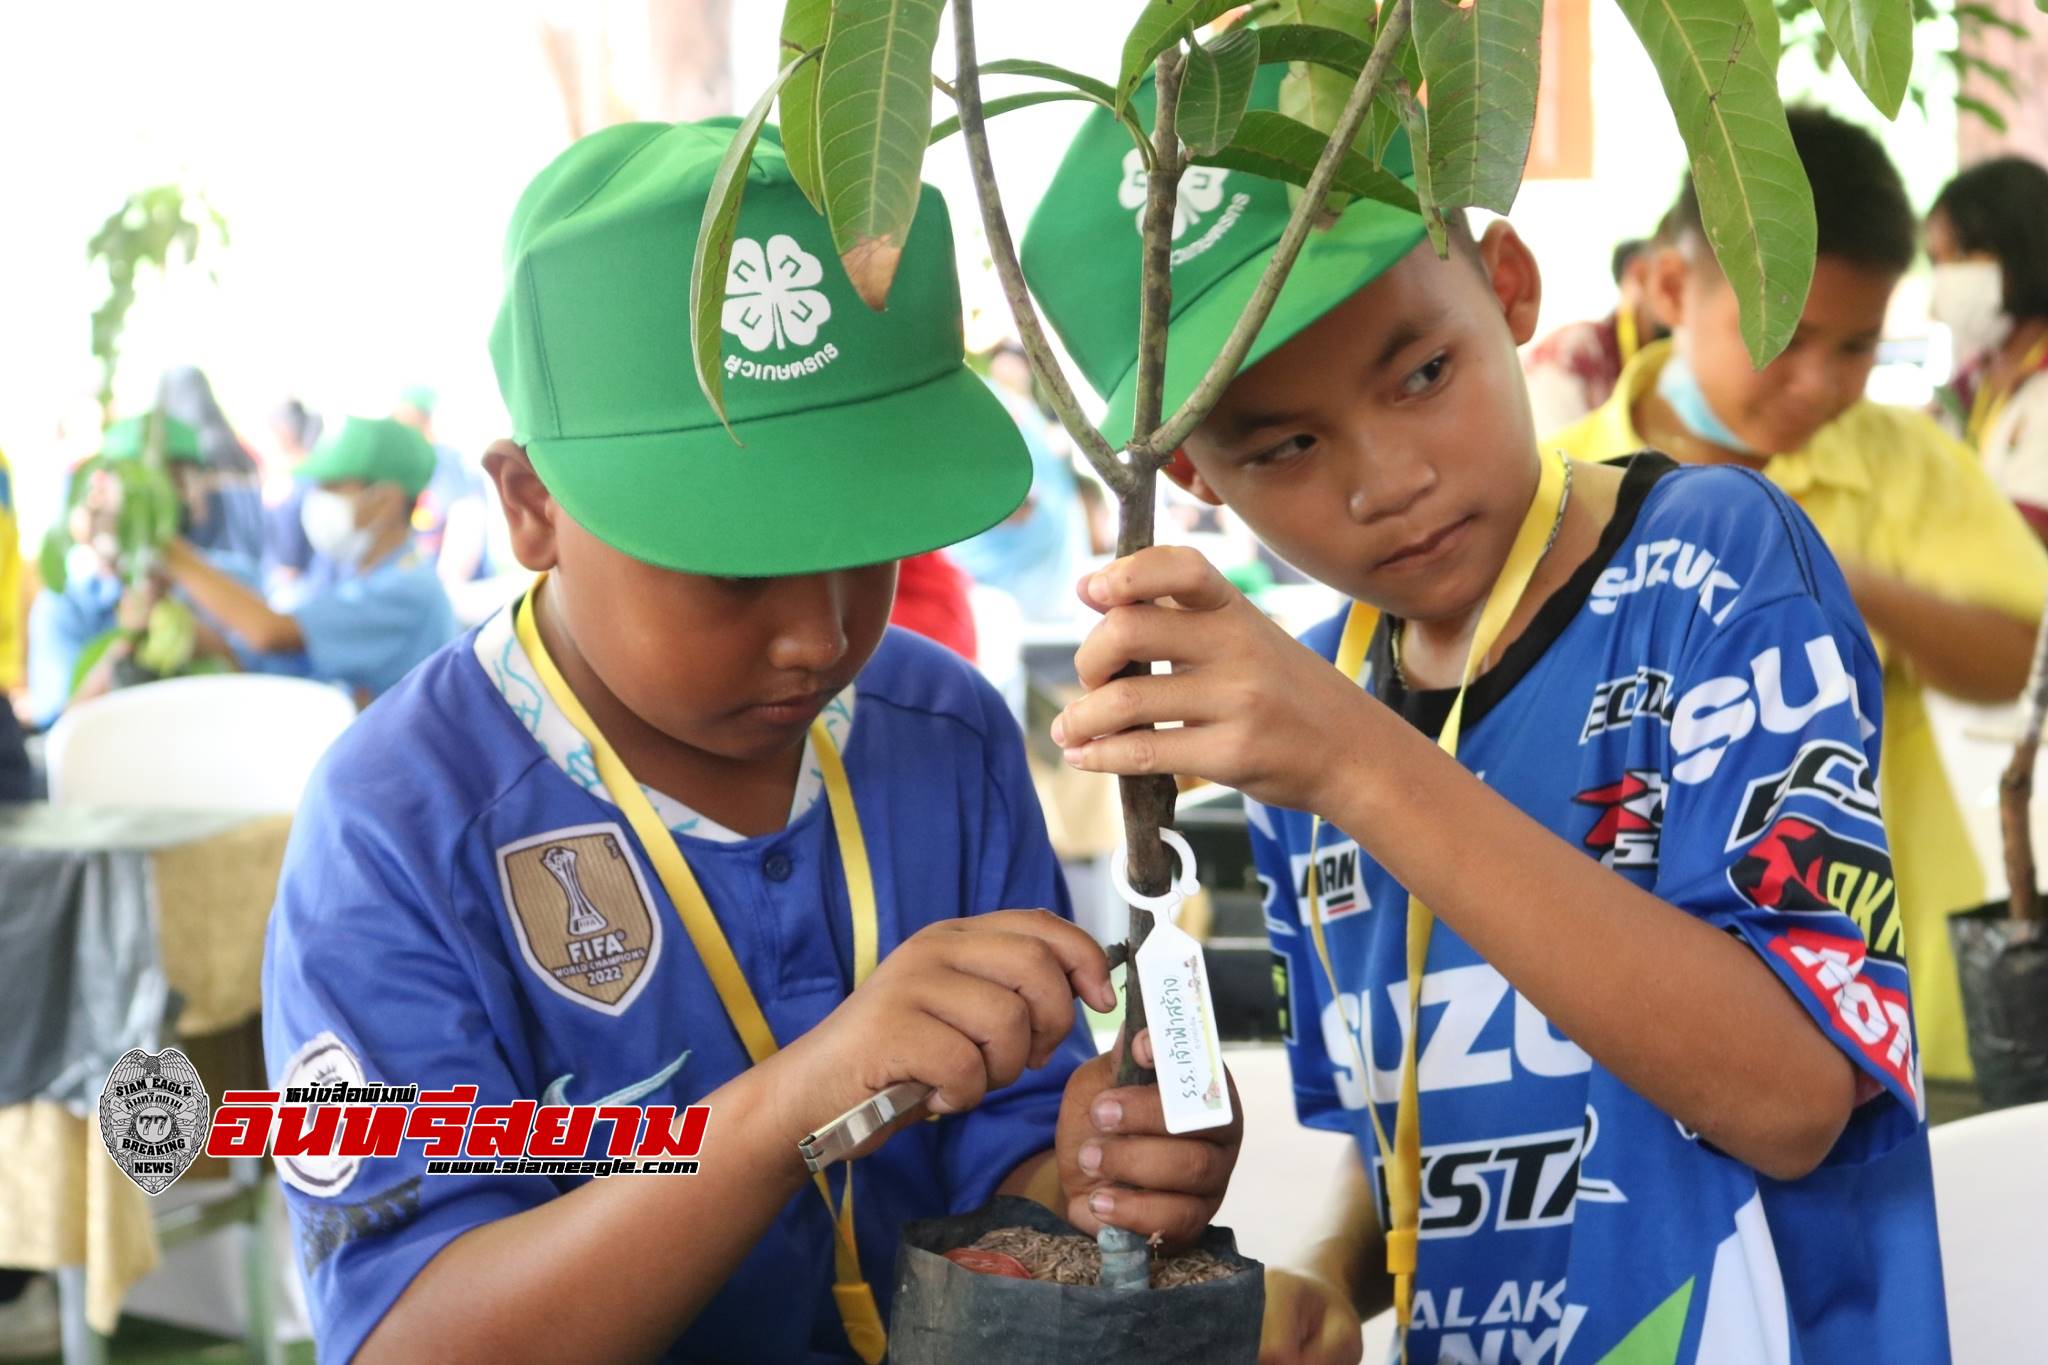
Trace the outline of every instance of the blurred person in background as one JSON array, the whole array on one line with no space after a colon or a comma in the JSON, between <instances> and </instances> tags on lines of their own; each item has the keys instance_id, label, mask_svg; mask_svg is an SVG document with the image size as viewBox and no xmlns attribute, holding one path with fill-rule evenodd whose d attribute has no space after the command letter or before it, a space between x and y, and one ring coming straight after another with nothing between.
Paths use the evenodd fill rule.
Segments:
<instances>
[{"instance_id":1,"label":"blurred person in background","mask_svg":"<svg viewBox=\"0 0 2048 1365\"><path fill-rule=\"evenodd\" d=\"M2021 156L1991 159L1961 173L1942 190L1927 217L1925 240L1933 265L1932 314L1952 332L1957 374L1944 399L1953 428L1976 453L1991 480L2012 500L2037 534L2048 540L2048 169Z\"/></svg>"},{"instance_id":2,"label":"blurred person in background","mask_svg":"<svg viewBox=\"0 0 2048 1365\"><path fill-rule=\"evenodd\" d=\"M200 464L206 475L195 485L199 504L188 539L201 549L230 551L260 565L265 549L265 527L257 461L231 427L218 404L206 375L196 367L180 366L166 371L159 384L157 410L198 432Z\"/></svg>"},{"instance_id":3,"label":"blurred person in background","mask_svg":"<svg viewBox=\"0 0 2048 1365\"><path fill-rule=\"evenodd\" d=\"M117 627L139 634L163 588L152 583L130 586L116 531L122 496L120 479L104 469L92 472L83 500L68 514L71 542L62 592L43 587L36 595L28 616L27 720L39 730L53 725L68 705L111 689L124 674L116 671L134 653L131 641L114 641L88 676L78 674L89 646ZM164 457L180 502L180 530L216 524L218 489L204 458L200 434L180 420L164 420ZM133 460L142 456L151 417L138 416L113 423L103 435L99 455L108 460ZM200 550L213 571L253 592L260 577L255 558L226 547ZM234 662L237 656L218 623L201 613L199 623L205 638L198 651Z\"/></svg>"},{"instance_id":4,"label":"blurred person in background","mask_svg":"<svg viewBox=\"0 0 2048 1365\"><path fill-rule=\"evenodd\" d=\"M1653 304L1674 329L1673 340L1645 348L1627 367L1608 404L1544 443L1583 460L1615 460L1650 445L1686 462L1735 464L1757 471L1798 502L1835 555L1878 649L1884 677L1881 792L1897 883L1863 888L1860 913L1875 951L1898 952L1913 965L1913 1011L1927 1076L1962 1081L1972 1075L1946 916L1984 901L1984 878L1930 728L1923 687L1976 702L2010 701L2023 686L2048 584L2048 554L1969 454L1924 413L1864 399L1894 287L1918 254L1918 224L1896 170L1871 134L1820 109L1788 109L1791 137L1812 187L1817 223L1817 261L1798 326L1785 352L1759 371L1744 344L1737 296L1707 245L1695 189L1688 178L1670 218L1671 236L1652 264ZM1664 563L1614 569L1614 593L1702 586L1721 547L1703 546L1681 573ZM1847 889L1828 879L1830 896Z\"/></svg>"},{"instance_id":5,"label":"blurred person in background","mask_svg":"<svg viewBox=\"0 0 2048 1365\"><path fill-rule=\"evenodd\" d=\"M1522 359L1537 431L1546 433L1571 423L1608 401L1627 363L1645 346L1669 334L1649 300L1650 267L1660 238L1626 240L1615 247L1611 260L1611 273L1620 295L1615 310L1601 320L1567 323L1534 345Z\"/></svg>"},{"instance_id":6,"label":"blurred person in background","mask_svg":"<svg viewBox=\"0 0 2048 1365\"><path fill-rule=\"evenodd\" d=\"M1027 619L1047 619L1070 615L1075 607L1074 584L1090 548L1088 521L1077 476L1069 457L1056 452L1049 438L1055 434L1034 400L1030 364L1015 341L1000 343L990 359L990 384L1023 435L1034 471L1030 493L1021 507L1001 524L952 548L952 557L974 581L1004 590L1017 599Z\"/></svg>"},{"instance_id":7,"label":"blurred person in background","mask_svg":"<svg viewBox=\"0 0 2048 1365\"><path fill-rule=\"evenodd\" d=\"M0 699L12 693L20 683L20 665L23 654L22 623L22 578L18 526L14 510L11 469L4 453L0 451ZM31 773L20 725L12 704L0 704L0 803L27 801L33 796Z\"/></svg>"},{"instance_id":8,"label":"blurred person in background","mask_svg":"<svg viewBox=\"0 0 2048 1365\"><path fill-rule=\"evenodd\" d=\"M419 550L436 564L440 579L451 591L487 576L489 526L492 519L491 493L479 467L472 465L456 447L438 441L433 420L438 397L432 388L418 384L405 390L393 412L394 419L419 433L432 447L435 459L433 475L414 510L413 525Z\"/></svg>"},{"instance_id":9,"label":"blurred person in background","mask_svg":"<svg viewBox=\"0 0 2048 1365\"><path fill-rule=\"evenodd\" d=\"M971 604L969 579L943 550L913 556L899 562L897 591L889 622L946 646L971 663L977 661L978 642Z\"/></svg>"},{"instance_id":10,"label":"blurred person in background","mask_svg":"<svg viewBox=\"0 0 2048 1365\"><path fill-rule=\"evenodd\" d=\"M166 568L171 581L264 657L256 664L266 671L299 673L346 687L363 706L458 633L448 598L431 561L413 544L412 520L416 504L433 475L434 455L422 436L392 419L347 418L336 433L324 437L300 472L315 488L306 495L303 520L314 550L337 565L336 580L288 613L275 611L256 590L217 569L189 543L174 540L166 552Z\"/></svg>"},{"instance_id":11,"label":"blurred person in background","mask_svg":"<svg viewBox=\"0 0 2048 1365\"><path fill-rule=\"evenodd\" d=\"M317 588L331 572L331 566L318 560L302 525L302 508L309 485L298 475L322 431L322 419L308 410L300 399L291 396L272 410L269 422L271 442L264 464L262 489L265 512L264 583L272 598Z\"/></svg>"}]
</instances>

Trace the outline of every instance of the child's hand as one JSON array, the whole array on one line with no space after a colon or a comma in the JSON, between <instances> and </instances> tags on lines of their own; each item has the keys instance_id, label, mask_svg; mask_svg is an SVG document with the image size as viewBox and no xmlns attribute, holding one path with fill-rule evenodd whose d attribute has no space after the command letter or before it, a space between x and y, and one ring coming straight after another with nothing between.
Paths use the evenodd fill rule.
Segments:
<instances>
[{"instance_id":1,"label":"child's hand","mask_svg":"<svg viewBox=\"0 0 2048 1365\"><path fill-rule=\"evenodd\" d=\"M1082 599L1105 614L1075 656L1079 679L1090 691L1064 709L1050 732L1075 768L1124 774L1172 773L1199 776L1240 790L1264 803L1302 810L1326 809L1322 790L1343 775L1331 755L1344 752L1343 725L1369 722L1374 706L1357 685L1267 619L1196 550L1157 546L1116 561L1082 582ZM1115 678L1127 663L1170 660L1172 674ZM1147 723L1182 722L1176 730L1122 732Z\"/></svg>"},{"instance_id":2,"label":"child's hand","mask_svg":"<svg viewBox=\"0 0 2048 1365\"><path fill-rule=\"evenodd\" d=\"M891 1084L914 1080L934 1087L934 1094L914 1114L960 1112L976 1107L988 1091L1011 1084L1027 1067L1043 1066L1074 1029L1076 995L1101 1012L1115 1006L1106 956L1087 931L1045 910L1008 910L931 923L884 957L870 978L816 1027L773 1059L788 1075L781 1086L795 1136L814 1130ZM891 1126L855 1153L871 1151L908 1118Z\"/></svg>"},{"instance_id":3,"label":"child's hand","mask_svg":"<svg viewBox=\"0 0 2048 1365\"><path fill-rule=\"evenodd\" d=\"M1167 1134L1157 1085L1112 1088L1119 1054L1114 1050L1079 1067L1067 1083L1057 1128L1055 1149L1070 1223L1091 1235L1105 1224L1149 1235L1158 1234L1175 1247L1192 1241L1209 1225L1223 1199L1242 1138L1242 1109L1231 1081L1234 1121L1228 1126L1181 1136ZM1141 1030L1133 1045L1138 1062L1148 1066L1153 1062L1149 1033Z\"/></svg>"},{"instance_id":4,"label":"child's hand","mask_svg":"<svg viewBox=\"0 0 2048 1365\"><path fill-rule=\"evenodd\" d=\"M1265 1271L1265 1302L1259 1360L1260 1365L1357 1365L1363 1354L1362 1323L1347 1294L1318 1274L1270 1267Z\"/></svg>"}]
</instances>

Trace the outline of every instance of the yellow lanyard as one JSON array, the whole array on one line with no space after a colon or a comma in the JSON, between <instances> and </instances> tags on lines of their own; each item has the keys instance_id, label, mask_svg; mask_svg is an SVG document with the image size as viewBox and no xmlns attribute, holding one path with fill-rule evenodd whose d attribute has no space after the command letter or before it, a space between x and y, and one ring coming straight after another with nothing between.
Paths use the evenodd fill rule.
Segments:
<instances>
[{"instance_id":1,"label":"yellow lanyard","mask_svg":"<svg viewBox=\"0 0 2048 1365\"><path fill-rule=\"evenodd\" d=\"M2013 382L1996 390L1987 384L1980 387L1974 397L1965 430L1966 441L1981 458L1986 453L1984 447L2014 392L2034 374L2048 366L2048 337L2043 337L2025 353Z\"/></svg>"},{"instance_id":2,"label":"yellow lanyard","mask_svg":"<svg viewBox=\"0 0 2048 1365\"><path fill-rule=\"evenodd\" d=\"M1386 1229L1387 1263L1395 1282L1395 1305L1404 1361L1417 1262L1421 1168L1417 1050L1422 984L1433 924L1432 912L1413 894L1408 900L1406 927L1407 1026L1403 1036L1400 1088L1393 1139L1390 1143L1372 1095L1372 1067L1359 1039L1371 1001L1362 998L1358 1020L1348 1016L1327 945L1316 858L1322 823L1320 815L1312 823L1309 864L1310 923L1316 951L1331 992L1356 1053L1369 1116L1386 1178L1390 1227ZM1566 486L1562 458L1541 462L1538 488L1505 563L1483 607L1461 675L1460 684L1438 739L1439 748L1455 758L1465 694L1477 665L1491 649L1521 599L1550 542L1562 510ZM1335 665L1347 676L1357 680L1380 615L1376 608L1355 601L1349 610Z\"/></svg>"},{"instance_id":3,"label":"yellow lanyard","mask_svg":"<svg viewBox=\"0 0 2048 1365\"><path fill-rule=\"evenodd\" d=\"M549 695L591 747L598 773L611 797L628 821L653 865L751 1060L758 1065L778 1050L777 1041L700 886L669 829L661 821L642 790L559 673L535 625L532 604L545 573L517 606L515 633ZM849 783L841 758L822 721L814 722L810 734L822 774L851 904L856 988L873 972L877 958L877 913L872 874ZM847 1164L843 1196L835 1211L826 1174L814 1173L815 1183L835 1223L835 1300L850 1343L866 1365L877 1365L886 1355L886 1334L872 1290L862 1275L854 1232L852 1164Z\"/></svg>"}]
</instances>

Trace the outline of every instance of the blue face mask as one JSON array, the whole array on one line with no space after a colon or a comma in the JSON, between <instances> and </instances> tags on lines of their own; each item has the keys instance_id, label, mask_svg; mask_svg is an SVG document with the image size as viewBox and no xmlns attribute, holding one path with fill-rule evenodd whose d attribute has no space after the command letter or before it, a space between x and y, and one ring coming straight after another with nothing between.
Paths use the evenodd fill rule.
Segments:
<instances>
[{"instance_id":1,"label":"blue face mask","mask_svg":"<svg viewBox=\"0 0 2048 1365\"><path fill-rule=\"evenodd\" d=\"M1736 435L1714 411L1684 354L1675 349L1662 368L1657 383L1657 391L1690 434L1698 439L1744 455L1756 455L1755 449Z\"/></svg>"}]
</instances>

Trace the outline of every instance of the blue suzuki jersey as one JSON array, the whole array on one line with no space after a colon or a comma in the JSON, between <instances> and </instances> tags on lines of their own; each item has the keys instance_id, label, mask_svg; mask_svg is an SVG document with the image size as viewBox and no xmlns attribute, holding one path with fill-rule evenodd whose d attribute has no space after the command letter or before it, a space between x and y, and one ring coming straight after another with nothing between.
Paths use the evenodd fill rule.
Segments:
<instances>
[{"instance_id":1,"label":"blue suzuki jersey","mask_svg":"<svg viewBox=\"0 0 2048 1365\"><path fill-rule=\"evenodd\" d=\"M748 1057L650 862L592 771L587 746L564 735L502 615L429 660L371 707L325 759L300 809L286 861L265 960L265 1045L276 1084L355 1082L479 1087L478 1104L547 1097L551 1102L690 1105L749 1066ZM882 954L930 922L1000 908L1071 909L1026 770L1021 737L999 698L962 660L894 630L832 713L873 869ZM526 1211L584 1182L548 1176L430 1174L411 1143L401 1159L280 1160L323 1361L345 1362L424 1265L449 1241L477 1225ZM789 826L772 835L743 839L660 802L776 1036L785 1044L814 1027L850 993L851 913L828 806L807 772ZM976 1208L1024 1158L1050 1147L1065 1079L1094 1049L1081 1020L1054 1060L964 1115L910 1126L855 1166L860 1261L887 1320L901 1223ZM853 1359L832 1299L833 1230L819 1192L807 1183L668 1355L670 1359L782 1362ZM699 1176L609 1175L610 1180L718 1179L715 1111ZM564 1267L564 1276L632 1274L636 1248L620 1245L617 1264ZM574 1312L565 1313L558 1355L576 1358ZM609 928L576 940L577 906Z\"/></svg>"},{"instance_id":2,"label":"blue suzuki jersey","mask_svg":"<svg viewBox=\"0 0 2048 1365\"><path fill-rule=\"evenodd\" d=\"M1760 477L1731 467L1682 470L1647 454L1630 464L1616 513L1594 553L1467 695L1458 760L1551 832L1646 890L1747 943L1858 1069L1860 1102L1835 1149L1810 1177L1779 1183L1720 1153L1630 1090L1557 1030L1446 923L1436 924L1422 982L1418 1067L1424 1170L1410 1362L1603 1361L1726 1362L1946 1361L1947 1338L1921 1090L1887 846L1877 795L1879 665L1839 571L1804 515ZM1393 1132L1407 1010L1404 891L1346 832L1325 826L1313 852L1307 814L1253 806L1251 816L1271 938L1284 984L1297 1109L1302 1122L1355 1135L1385 1211L1384 1179L1365 1105ZM1440 731L1452 693L1408 691L1392 666L1384 623L1368 654L1364 685L1428 734ZM1309 932L1306 872L1315 858L1339 998L1333 1000ZM1683 990L1642 1002L1644 1027L1690 1028ZM1304 637L1323 657L1335 657L1342 617Z\"/></svg>"}]
</instances>

